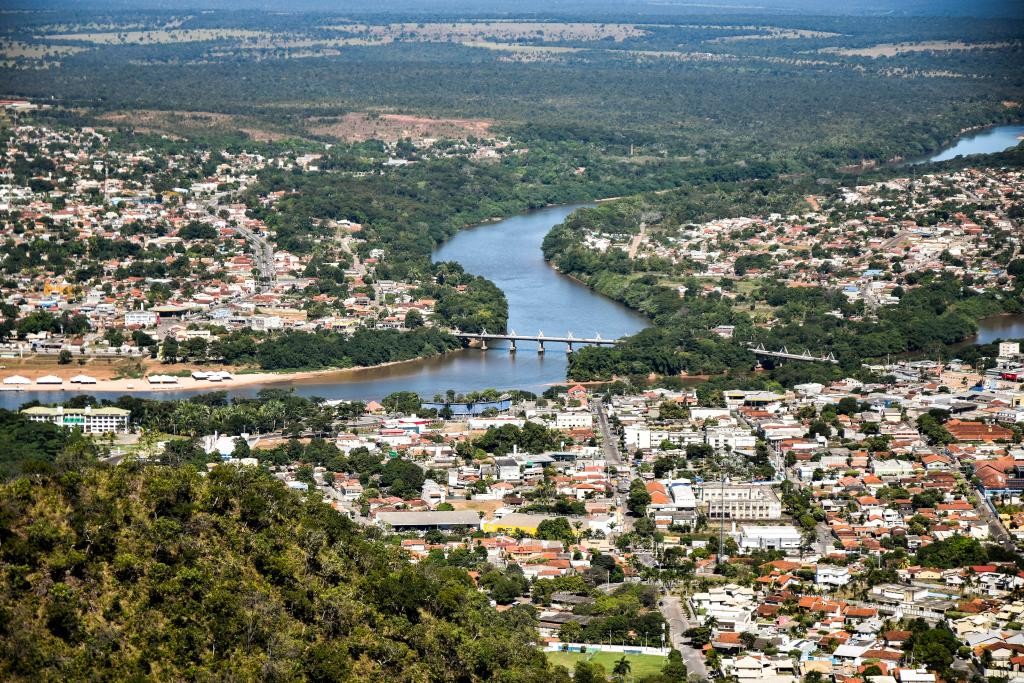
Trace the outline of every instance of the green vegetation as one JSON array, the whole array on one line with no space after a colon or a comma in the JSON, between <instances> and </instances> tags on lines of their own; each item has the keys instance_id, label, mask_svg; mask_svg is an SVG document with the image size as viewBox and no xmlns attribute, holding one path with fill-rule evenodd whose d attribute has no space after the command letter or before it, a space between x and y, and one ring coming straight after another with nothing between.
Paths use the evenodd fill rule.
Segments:
<instances>
[{"instance_id":1,"label":"green vegetation","mask_svg":"<svg viewBox=\"0 0 1024 683\"><path fill-rule=\"evenodd\" d=\"M68 431L52 424L33 422L15 412L0 409L0 480L6 480L18 475L50 470L54 462L67 445L71 437Z\"/></svg>"},{"instance_id":2,"label":"green vegetation","mask_svg":"<svg viewBox=\"0 0 1024 683\"><path fill-rule=\"evenodd\" d=\"M0 593L0 673L7 680L140 678L232 678L271 680L447 680L454 670L463 681L566 681L551 669L537 647L532 613L519 609L496 614L463 568L409 564L393 546L385 546L313 497L303 499L261 470L223 466L202 477L193 469L126 464L112 469L89 464L87 455L66 453L64 463L51 475L35 475L2 485L0 508L3 532L0 559L4 579Z\"/></svg>"},{"instance_id":3,"label":"green vegetation","mask_svg":"<svg viewBox=\"0 0 1024 683\"><path fill-rule=\"evenodd\" d=\"M606 673L610 674L613 670L617 661L623 656L618 653L604 652L581 653L577 652L547 652L546 656L551 664L564 666L571 671L575 669L578 662L586 662L591 665L601 666ZM642 680L646 677L660 674L667 661L666 657L651 655L633 655L625 655L631 667L630 672L634 680ZM603 681L607 679L604 676L595 680Z\"/></svg>"}]
</instances>

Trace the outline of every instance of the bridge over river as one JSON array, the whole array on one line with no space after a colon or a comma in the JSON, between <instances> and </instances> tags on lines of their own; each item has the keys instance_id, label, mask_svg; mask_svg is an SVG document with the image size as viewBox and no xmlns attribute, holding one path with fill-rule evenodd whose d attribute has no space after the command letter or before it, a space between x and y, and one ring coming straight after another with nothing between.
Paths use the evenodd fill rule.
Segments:
<instances>
[{"instance_id":1,"label":"bridge over river","mask_svg":"<svg viewBox=\"0 0 1024 683\"><path fill-rule=\"evenodd\" d=\"M603 338L599 333L592 337L575 337L571 331L563 336L549 336L540 331L535 335L518 334L513 330L506 334L488 333L485 329L480 332L467 332L455 331L451 332L452 336L478 342L482 350L488 350L488 342L503 341L509 342L508 352L513 353L517 352L517 342L533 342L537 344L538 353L545 353L545 344L553 343L566 345L568 353L572 353L575 345L613 346L619 340Z\"/></svg>"}]
</instances>

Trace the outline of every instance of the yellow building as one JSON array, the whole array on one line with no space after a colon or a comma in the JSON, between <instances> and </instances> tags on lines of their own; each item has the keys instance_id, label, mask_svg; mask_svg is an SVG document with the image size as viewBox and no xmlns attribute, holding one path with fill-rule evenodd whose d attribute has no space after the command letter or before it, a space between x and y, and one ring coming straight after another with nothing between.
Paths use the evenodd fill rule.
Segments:
<instances>
[{"instance_id":1,"label":"yellow building","mask_svg":"<svg viewBox=\"0 0 1024 683\"><path fill-rule=\"evenodd\" d=\"M57 295L67 298L72 297L75 292L75 286L65 281L60 282L48 282L44 284L43 293L48 296Z\"/></svg>"}]
</instances>

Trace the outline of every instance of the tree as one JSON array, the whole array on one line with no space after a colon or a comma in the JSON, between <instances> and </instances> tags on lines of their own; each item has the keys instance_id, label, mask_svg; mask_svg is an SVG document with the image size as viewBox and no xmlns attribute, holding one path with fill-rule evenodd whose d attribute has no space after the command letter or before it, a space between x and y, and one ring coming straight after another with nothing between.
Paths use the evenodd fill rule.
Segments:
<instances>
[{"instance_id":1,"label":"tree","mask_svg":"<svg viewBox=\"0 0 1024 683\"><path fill-rule=\"evenodd\" d=\"M552 519L546 519L540 522L537 529L536 537L540 539L549 540L560 540L566 543L572 543L575 539L575 534L571 525L567 519L563 517L556 517Z\"/></svg>"},{"instance_id":2,"label":"tree","mask_svg":"<svg viewBox=\"0 0 1024 683\"><path fill-rule=\"evenodd\" d=\"M423 327L424 321L422 314L417 309L410 309L406 314L404 320L404 327L411 330Z\"/></svg>"},{"instance_id":3,"label":"tree","mask_svg":"<svg viewBox=\"0 0 1024 683\"><path fill-rule=\"evenodd\" d=\"M617 660L613 668L613 675L620 681L625 679L629 674L631 670L631 664L625 656L623 656L618 660Z\"/></svg>"},{"instance_id":4,"label":"tree","mask_svg":"<svg viewBox=\"0 0 1024 683\"><path fill-rule=\"evenodd\" d=\"M647 489L643 479L637 479L632 480L627 498L627 508L630 513L638 517L646 515L646 510L647 506L651 501L651 496Z\"/></svg>"},{"instance_id":5,"label":"tree","mask_svg":"<svg viewBox=\"0 0 1024 683\"><path fill-rule=\"evenodd\" d=\"M58 355L58 364L63 365L69 364L73 361L72 353L66 349L62 349Z\"/></svg>"},{"instance_id":6,"label":"tree","mask_svg":"<svg viewBox=\"0 0 1024 683\"><path fill-rule=\"evenodd\" d=\"M661 671L661 675L673 683L683 683L687 680L688 674L688 669L679 650L673 648L669 653L667 662Z\"/></svg>"},{"instance_id":7,"label":"tree","mask_svg":"<svg viewBox=\"0 0 1024 683\"><path fill-rule=\"evenodd\" d=\"M948 678L947 674L950 666L960 645L959 639L946 628L934 628L914 635L911 640L910 647L916 660L923 662L931 669L939 673L944 678Z\"/></svg>"},{"instance_id":8,"label":"tree","mask_svg":"<svg viewBox=\"0 0 1024 683\"><path fill-rule=\"evenodd\" d=\"M167 335L164 339L161 350L161 354L164 362L168 363L172 363L176 362L180 352L177 339L173 335Z\"/></svg>"},{"instance_id":9,"label":"tree","mask_svg":"<svg viewBox=\"0 0 1024 683\"><path fill-rule=\"evenodd\" d=\"M383 399L381 403L389 412L409 415L417 413L420 409L421 403L419 396L415 392L407 391L400 391L391 393Z\"/></svg>"},{"instance_id":10,"label":"tree","mask_svg":"<svg viewBox=\"0 0 1024 683\"><path fill-rule=\"evenodd\" d=\"M404 498L416 495L421 492L425 477L423 469L414 463L404 458L390 458L384 466L380 475L380 485L389 489L391 494Z\"/></svg>"},{"instance_id":11,"label":"tree","mask_svg":"<svg viewBox=\"0 0 1024 683\"><path fill-rule=\"evenodd\" d=\"M604 668L599 664L588 662L584 660L578 660L574 668L573 679L574 683L606 683L607 679Z\"/></svg>"},{"instance_id":12,"label":"tree","mask_svg":"<svg viewBox=\"0 0 1024 683\"><path fill-rule=\"evenodd\" d=\"M580 623L574 621L570 621L561 625L559 629L559 641L566 643L576 643L580 642L583 632L583 628Z\"/></svg>"}]
</instances>

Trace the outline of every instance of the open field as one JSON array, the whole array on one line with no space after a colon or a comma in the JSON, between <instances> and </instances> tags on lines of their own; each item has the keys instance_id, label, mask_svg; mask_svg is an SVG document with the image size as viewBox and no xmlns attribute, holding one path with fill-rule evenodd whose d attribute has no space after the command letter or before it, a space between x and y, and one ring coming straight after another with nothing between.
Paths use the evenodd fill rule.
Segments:
<instances>
[{"instance_id":1,"label":"open field","mask_svg":"<svg viewBox=\"0 0 1024 683\"><path fill-rule=\"evenodd\" d=\"M739 27L761 31L759 33L725 36L708 40L707 43L722 43L761 40L788 40L806 38L824 38L835 37L841 34L822 31L816 31L800 29L788 29L772 27Z\"/></svg>"},{"instance_id":2,"label":"open field","mask_svg":"<svg viewBox=\"0 0 1024 683\"><path fill-rule=\"evenodd\" d=\"M902 54L920 52L963 51L987 49L998 49L1012 47L1012 43L1004 42L968 43L961 41L925 41L921 42L881 44L863 48L845 48L833 47L820 49L819 52L844 56L881 57L893 57Z\"/></svg>"},{"instance_id":3,"label":"open field","mask_svg":"<svg viewBox=\"0 0 1024 683\"><path fill-rule=\"evenodd\" d=\"M89 48L80 46L40 44L15 41L0 42L0 55L7 58L42 59L69 55L85 51Z\"/></svg>"},{"instance_id":4,"label":"open field","mask_svg":"<svg viewBox=\"0 0 1024 683\"><path fill-rule=\"evenodd\" d=\"M521 40L546 41L595 41L609 39L619 42L626 39L645 36L649 33L637 25L616 23L484 21L479 22L427 23L420 24L400 23L381 25L349 24L327 26L323 28L359 35L368 35L391 40L435 42L460 42L484 39L510 41Z\"/></svg>"},{"instance_id":5,"label":"open field","mask_svg":"<svg viewBox=\"0 0 1024 683\"><path fill-rule=\"evenodd\" d=\"M245 29L216 28L214 29L165 29L110 32L97 32L62 34L50 34L42 37L48 40L73 41L102 45L135 44L169 44L236 39L255 39L272 37L271 33Z\"/></svg>"},{"instance_id":6,"label":"open field","mask_svg":"<svg viewBox=\"0 0 1024 683\"><path fill-rule=\"evenodd\" d=\"M546 655L551 663L564 666L572 672L577 661L583 660L599 664L604 667L606 674L610 675L616 663L623 655L619 653L609 652L589 653L585 654L570 652L547 652ZM653 655L625 655L631 666L630 675L635 679L659 673L667 662L667 658Z\"/></svg>"},{"instance_id":7,"label":"open field","mask_svg":"<svg viewBox=\"0 0 1024 683\"><path fill-rule=\"evenodd\" d=\"M312 134L329 136L342 140L353 142L375 139L391 142L406 138L417 140L429 138L463 139L471 136L478 137L485 137L489 135L492 122L480 119L434 118L397 114L373 114L354 112L335 118L314 119L309 122L308 131Z\"/></svg>"}]
</instances>

